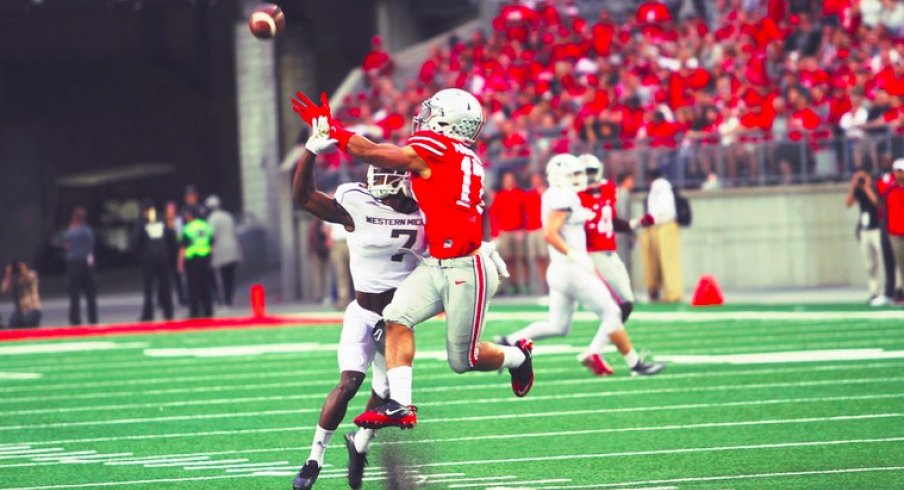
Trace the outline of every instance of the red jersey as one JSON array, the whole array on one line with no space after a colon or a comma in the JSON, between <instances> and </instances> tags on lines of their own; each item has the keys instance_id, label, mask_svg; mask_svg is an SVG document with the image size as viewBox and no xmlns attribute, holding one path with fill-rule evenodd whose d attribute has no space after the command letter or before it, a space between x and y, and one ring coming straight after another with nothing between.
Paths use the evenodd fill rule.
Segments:
<instances>
[{"instance_id":1,"label":"red jersey","mask_svg":"<svg viewBox=\"0 0 904 490\"><path fill-rule=\"evenodd\" d=\"M525 227L526 231L534 231L542 228L542 214L541 207L542 203L541 198L543 192L538 189L530 189L524 193Z\"/></svg>"},{"instance_id":2,"label":"red jersey","mask_svg":"<svg viewBox=\"0 0 904 490\"><path fill-rule=\"evenodd\" d=\"M426 218L425 230L430 254L433 258L443 259L467 256L480 248L483 236L484 188L484 167L479 157L461 142L430 131L418 131L406 142L427 164L431 172L429 178L412 175L412 187L417 201Z\"/></svg>"},{"instance_id":3,"label":"red jersey","mask_svg":"<svg viewBox=\"0 0 904 490\"><path fill-rule=\"evenodd\" d=\"M501 231L516 231L524 229L524 191L518 188L508 190L503 189L498 191L493 199L491 211L496 220Z\"/></svg>"},{"instance_id":4,"label":"red jersey","mask_svg":"<svg viewBox=\"0 0 904 490\"><path fill-rule=\"evenodd\" d=\"M890 235L904 237L904 186L900 185L896 182L886 189L884 194L887 213L887 230Z\"/></svg>"},{"instance_id":5,"label":"red jersey","mask_svg":"<svg viewBox=\"0 0 904 490\"><path fill-rule=\"evenodd\" d=\"M590 187L586 190L579 192L579 196L582 206L592 213L592 217L586 221L585 226L588 252L609 251L615 251L617 247L614 225L616 214L617 189L614 181L608 180Z\"/></svg>"}]
</instances>

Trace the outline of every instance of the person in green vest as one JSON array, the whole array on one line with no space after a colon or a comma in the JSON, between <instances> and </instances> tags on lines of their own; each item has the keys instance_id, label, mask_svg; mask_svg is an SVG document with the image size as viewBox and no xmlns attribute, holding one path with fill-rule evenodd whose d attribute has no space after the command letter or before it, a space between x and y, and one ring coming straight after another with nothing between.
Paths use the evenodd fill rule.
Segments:
<instances>
[{"instance_id":1,"label":"person in green vest","mask_svg":"<svg viewBox=\"0 0 904 490\"><path fill-rule=\"evenodd\" d=\"M213 229L202 217L196 207L187 207L184 211L184 224L180 240L181 247L179 255L179 271L186 273L190 318L207 318L213 316L211 290L211 257L213 249L214 238Z\"/></svg>"}]
</instances>

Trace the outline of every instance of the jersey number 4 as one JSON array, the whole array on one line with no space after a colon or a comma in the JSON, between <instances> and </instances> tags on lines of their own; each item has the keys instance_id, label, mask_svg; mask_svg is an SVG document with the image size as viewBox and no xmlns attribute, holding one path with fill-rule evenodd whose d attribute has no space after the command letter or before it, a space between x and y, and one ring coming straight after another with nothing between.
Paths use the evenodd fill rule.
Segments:
<instances>
[{"instance_id":1,"label":"jersey number 4","mask_svg":"<svg viewBox=\"0 0 904 490\"><path fill-rule=\"evenodd\" d=\"M458 205L468 208L474 207L478 214L482 214L484 206L484 177L485 175L484 168L480 161L466 155L461 162L461 169L463 173L462 191L460 198L457 202ZM479 194L477 203L471 203L471 192L472 176L479 178Z\"/></svg>"},{"instance_id":2,"label":"jersey number 4","mask_svg":"<svg viewBox=\"0 0 904 490\"><path fill-rule=\"evenodd\" d=\"M417 237L417 230L407 229L393 229L390 236L393 238L407 237L405 244L401 248L410 250L415 244ZM391 256L391 260L395 262L401 262L405 255L403 251L402 253L398 253Z\"/></svg>"}]
</instances>

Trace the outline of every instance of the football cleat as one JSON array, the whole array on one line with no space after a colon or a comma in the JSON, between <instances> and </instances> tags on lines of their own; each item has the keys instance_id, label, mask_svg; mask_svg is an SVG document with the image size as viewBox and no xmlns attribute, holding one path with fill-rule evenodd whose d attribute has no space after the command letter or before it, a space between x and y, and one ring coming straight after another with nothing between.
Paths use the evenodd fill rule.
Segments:
<instances>
[{"instance_id":1,"label":"football cleat","mask_svg":"<svg viewBox=\"0 0 904 490\"><path fill-rule=\"evenodd\" d=\"M320 465L314 460L308 460L302 468L301 468L293 481L293 490L304 490L311 489L316 481L321 470Z\"/></svg>"},{"instance_id":2,"label":"football cleat","mask_svg":"<svg viewBox=\"0 0 904 490\"><path fill-rule=\"evenodd\" d=\"M515 342L514 346L520 349L525 354L525 361L518 367L509 369L511 377L511 385L515 396L520 397L526 396L532 387L534 380L534 375L532 367L532 355L533 341L526 339L522 339Z\"/></svg>"},{"instance_id":3,"label":"football cleat","mask_svg":"<svg viewBox=\"0 0 904 490\"><path fill-rule=\"evenodd\" d=\"M410 429L415 427L417 423L417 409L414 405L405 406L389 398L386 402L370 410L364 412L355 418L354 422L357 426L372 429L380 429L386 427L398 427L402 429Z\"/></svg>"},{"instance_id":4,"label":"football cleat","mask_svg":"<svg viewBox=\"0 0 904 490\"><path fill-rule=\"evenodd\" d=\"M665 369L665 364L653 362L646 362L642 359L640 359L631 370L632 376L650 376L658 374Z\"/></svg>"},{"instance_id":5,"label":"football cleat","mask_svg":"<svg viewBox=\"0 0 904 490\"><path fill-rule=\"evenodd\" d=\"M609 365L597 354L591 354L582 359L581 363L591 371L595 376L606 376L614 374L614 369Z\"/></svg>"},{"instance_id":6,"label":"football cleat","mask_svg":"<svg viewBox=\"0 0 904 490\"><path fill-rule=\"evenodd\" d=\"M348 464L348 481L349 487L356 490L361 488L363 479L364 469L368 464L366 453L360 453L356 450L355 443L355 433L352 432L345 435L345 440L349 455Z\"/></svg>"}]
</instances>

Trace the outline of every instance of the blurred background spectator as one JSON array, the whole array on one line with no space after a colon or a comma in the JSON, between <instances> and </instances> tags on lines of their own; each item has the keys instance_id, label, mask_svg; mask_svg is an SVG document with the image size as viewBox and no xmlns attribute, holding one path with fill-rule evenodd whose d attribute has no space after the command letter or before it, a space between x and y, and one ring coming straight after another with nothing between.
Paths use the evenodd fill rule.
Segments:
<instances>
[{"instance_id":1,"label":"blurred background spectator","mask_svg":"<svg viewBox=\"0 0 904 490\"><path fill-rule=\"evenodd\" d=\"M189 318L208 318L213 316L212 295L212 282L211 259L215 239L211 226L200 216L200 210L192 206L188 206L182 211L185 222L180 239L181 247L179 261L179 269L186 274L189 309Z\"/></svg>"},{"instance_id":2,"label":"blurred background spectator","mask_svg":"<svg viewBox=\"0 0 904 490\"><path fill-rule=\"evenodd\" d=\"M492 219L496 220L499 232L497 247L501 256L507 264L511 278L499 285L503 293L520 294L523 288L529 288L529 268L526 260L525 213L525 200L524 191L518 186L518 182L513 172L505 172L501 179L501 188L496 191L492 200L490 213Z\"/></svg>"},{"instance_id":3,"label":"blurred background spectator","mask_svg":"<svg viewBox=\"0 0 904 490\"><path fill-rule=\"evenodd\" d=\"M632 218L630 195L634 188L635 184L635 180L633 174L629 173L623 173L617 178L616 211L616 215L623 220L630 221ZM624 264L627 270L631 271L631 259L635 238L634 233L616 233L617 253Z\"/></svg>"},{"instance_id":4,"label":"blurred background spectator","mask_svg":"<svg viewBox=\"0 0 904 490\"><path fill-rule=\"evenodd\" d=\"M178 267L179 256L178 247L170 257L169 270L173 281L173 285L179 305L182 306L187 306L187 296L183 276ZM167 201L165 209L165 214L164 223L167 228L177 239L177 246L182 234L182 220L178 212L178 208L175 201Z\"/></svg>"},{"instance_id":5,"label":"blurred background spectator","mask_svg":"<svg viewBox=\"0 0 904 490\"><path fill-rule=\"evenodd\" d=\"M206 199L205 203L210 212L207 221L212 229L216 242L214 249L211 263L215 276L215 285L218 279L220 286L219 290L222 294L222 300L226 307L231 308L233 304L233 300L235 289L235 275L237 266L243 259L237 236L234 217L228 212L222 209L219 198L215 195L211 195Z\"/></svg>"},{"instance_id":6,"label":"blurred background spectator","mask_svg":"<svg viewBox=\"0 0 904 490\"><path fill-rule=\"evenodd\" d=\"M542 215L541 202L542 194L546 191L547 185L543 175L539 173L531 174L530 182L531 186L524 194L524 212L526 236L526 254L528 261L532 263L537 276L537 281L540 286L540 293L545 294L548 290L546 279L546 274L549 263L548 246L543 236L542 225ZM529 275L525 284L532 284Z\"/></svg>"},{"instance_id":7,"label":"blurred background spectator","mask_svg":"<svg viewBox=\"0 0 904 490\"><path fill-rule=\"evenodd\" d=\"M335 308L340 309L345 309L351 301L351 297L353 293L349 264L350 257L347 241L348 232L343 225L334 223L328 223L325 228L326 236L326 245L329 250L329 260L331 265L335 288L336 288L336 297Z\"/></svg>"},{"instance_id":8,"label":"blurred background spectator","mask_svg":"<svg viewBox=\"0 0 904 490\"><path fill-rule=\"evenodd\" d=\"M308 232L308 248L309 264L311 264L311 270L306 273L304 277L310 277L313 284L313 291L314 301L321 304L326 305L330 304L331 295L330 290L331 288L329 278L331 273L330 268L330 250L327 238L326 223L317 219L310 221Z\"/></svg>"},{"instance_id":9,"label":"blurred background spectator","mask_svg":"<svg viewBox=\"0 0 904 490\"><path fill-rule=\"evenodd\" d=\"M894 181L884 190L885 208L887 215L887 225L889 237L897 268L897 273L904 277L904 159L897 159L893 165Z\"/></svg>"},{"instance_id":10,"label":"blurred background spectator","mask_svg":"<svg viewBox=\"0 0 904 490\"><path fill-rule=\"evenodd\" d=\"M16 260L6 266L4 277L0 286L0 292L11 295L13 302L14 310L9 319L8 323L10 328L17 328L36 327L40 325L42 310L38 285L38 279L37 272L28 268L24 261Z\"/></svg>"},{"instance_id":11,"label":"blurred background spectator","mask_svg":"<svg viewBox=\"0 0 904 490\"><path fill-rule=\"evenodd\" d=\"M174 311L171 281L170 264L177 253L178 247L176 235L173 229L169 228L164 221L158 219L157 211L152 202L146 200L142 205L142 215L134 230L133 241L133 248L141 263L142 270L143 304L139 321L150 321L154 319L154 299L155 293L157 306L162 310L164 319L171 320L174 316Z\"/></svg>"},{"instance_id":12,"label":"blurred background spectator","mask_svg":"<svg viewBox=\"0 0 904 490\"><path fill-rule=\"evenodd\" d=\"M71 325L81 325L81 295L85 296L88 324L98 324L97 301L97 282L94 257L95 237L93 230L87 223L87 211L81 207L76 207L72 212L69 226L64 237L67 282L69 297L69 320Z\"/></svg>"},{"instance_id":13,"label":"blurred background spectator","mask_svg":"<svg viewBox=\"0 0 904 490\"><path fill-rule=\"evenodd\" d=\"M654 217L654 224L643 232L640 242L645 281L650 301L681 302L684 292L681 265L681 235L680 228L676 220L677 216L674 191L672 185L659 170L653 170L650 174L652 181L646 205L647 212Z\"/></svg>"},{"instance_id":14,"label":"blurred background spectator","mask_svg":"<svg viewBox=\"0 0 904 490\"><path fill-rule=\"evenodd\" d=\"M882 306L889 303L884 291L885 284L879 216L879 200L873 185L871 176L866 171L859 171L852 177L845 200L845 204L848 208L857 202L859 209L859 217L856 227L856 235L862 253L867 274L867 283L869 294L868 302L874 306Z\"/></svg>"}]
</instances>

